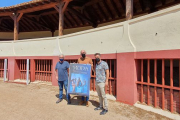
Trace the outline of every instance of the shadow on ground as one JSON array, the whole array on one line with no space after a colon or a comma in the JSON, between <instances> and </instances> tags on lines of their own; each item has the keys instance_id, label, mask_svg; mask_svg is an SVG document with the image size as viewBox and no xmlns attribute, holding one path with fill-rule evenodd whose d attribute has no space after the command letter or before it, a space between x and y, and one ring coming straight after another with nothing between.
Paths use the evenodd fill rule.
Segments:
<instances>
[{"instance_id":1,"label":"shadow on ground","mask_svg":"<svg viewBox=\"0 0 180 120\"><path fill-rule=\"evenodd\" d=\"M81 100L81 96L71 96L71 104L69 105L79 105L79 103ZM99 103L98 102L93 100L89 100L89 101L93 106L98 107L99 105ZM67 95L63 94L63 99L67 101L66 96ZM54 95L57 97L55 98L59 98L59 94ZM85 104L84 103L84 105L85 105Z\"/></svg>"}]
</instances>

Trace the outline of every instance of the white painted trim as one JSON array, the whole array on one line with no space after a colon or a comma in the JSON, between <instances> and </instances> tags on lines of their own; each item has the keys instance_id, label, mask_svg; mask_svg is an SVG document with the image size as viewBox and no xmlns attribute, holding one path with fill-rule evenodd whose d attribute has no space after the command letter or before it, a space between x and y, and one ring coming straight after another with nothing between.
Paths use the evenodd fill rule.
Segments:
<instances>
[{"instance_id":1,"label":"white painted trim","mask_svg":"<svg viewBox=\"0 0 180 120\"><path fill-rule=\"evenodd\" d=\"M150 106L144 105L137 103L135 103L134 106L140 108L144 110L153 112L154 113L159 114L163 116L167 117L174 120L180 120L180 115L172 113L171 112L156 108Z\"/></svg>"}]
</instances>

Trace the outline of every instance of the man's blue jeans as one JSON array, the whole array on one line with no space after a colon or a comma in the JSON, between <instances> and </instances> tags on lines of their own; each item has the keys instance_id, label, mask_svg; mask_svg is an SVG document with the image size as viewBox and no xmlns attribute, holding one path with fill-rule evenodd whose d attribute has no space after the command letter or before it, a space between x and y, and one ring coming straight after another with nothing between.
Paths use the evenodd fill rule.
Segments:
<instances>
[{"instance_id":1,"label":"man's blue jeans","mask_svg":"<svg viewBox=\"0 0 180 120\"><path fill-rule=\"evenodd\" d=\"M82 97L82 101L85 101L85 97L83 95ZM87 95L86 97L86 101L89 101L89 97Z\"/></svg>"},{"instance_id":2,"label":"man's blue jeans","mask_svg":"<svg viewBox=\"0 0 180 120\"><path fill-rule=\"evenodd\" d=\"M64 80L66 81L58 81L59 89L59 99L62 99L63 97L63 84L66 92L66 97L69 102L70 98L70 95L68 94L67 93L68 80Z\"/></svg>"}]
</instances>

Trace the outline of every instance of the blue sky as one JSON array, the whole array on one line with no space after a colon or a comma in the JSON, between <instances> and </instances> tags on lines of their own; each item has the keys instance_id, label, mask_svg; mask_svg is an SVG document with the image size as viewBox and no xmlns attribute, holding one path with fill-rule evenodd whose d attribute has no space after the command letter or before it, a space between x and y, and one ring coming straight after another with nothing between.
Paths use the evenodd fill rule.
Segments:
<instances>
[{"instance_id":1,"label":"blue sky","mask_svg":"<svg viewBox=\"0 0 180 120\"><path fill-rule=\"evenodd\" d=\"M0 0L0 7L4 7L7 6L5 7L15 5L21 3L30 1L32 0Z\"/></svg>"}]
</instances>

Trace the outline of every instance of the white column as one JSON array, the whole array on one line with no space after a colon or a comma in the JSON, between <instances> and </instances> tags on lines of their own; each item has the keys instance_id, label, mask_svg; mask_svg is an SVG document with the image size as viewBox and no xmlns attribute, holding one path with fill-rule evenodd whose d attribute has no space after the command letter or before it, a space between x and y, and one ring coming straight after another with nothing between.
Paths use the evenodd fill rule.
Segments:
<instances>
[{"instance_id":1,"label":"white column","mask_svg":"<svg viewBox=\"0 0 180 120\"><path fill-rule=\"evenodd\" d=\"M4 59L4 81L7 81L7 77L6 79L7 73L7 59Z\"/></svg>"},{"instance_id":2,"label":"white column","mask_svg":"<svg viewBox=\"0 0 180 120\"><path fill-rule=\"evenodd\" d=\"M28 85L30 83L29 76L29 59L27 59L27 63L26 70L27 73L25 74L27 75L26 78L26 84Z\"/></svg>"}]
</instances>

